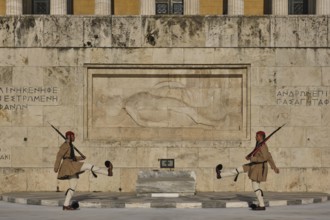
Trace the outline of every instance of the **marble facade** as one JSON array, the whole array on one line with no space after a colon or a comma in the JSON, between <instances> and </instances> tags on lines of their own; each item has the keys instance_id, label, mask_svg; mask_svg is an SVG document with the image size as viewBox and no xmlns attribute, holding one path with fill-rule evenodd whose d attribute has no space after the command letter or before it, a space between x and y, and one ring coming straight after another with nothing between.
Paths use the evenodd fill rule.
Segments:
<instances>
[{"instance_id":1,"label":"marble facade","mask_svg":"<svg viewBox=\"0 0 330 220\"><path fill-rule=\"evenodd\" d=\"M288 124L267 143L280 170L279 177L270 171L269 181L262 185L267 191L317 191L330 192L328 181L330 146L330 71L330 48L329 16L255 17L227 16L188 16L183 19L179 16L126 16L122 17L96 16L7 16L0 19L0 192L33 190L52 191L59 187L61 191L66 189L66 182L56 180L53 165L58 147L63 142L47 123L52 123L63 132L70 129L77 133L76 145L87 157L89 162L102 165L104 160L109 159L114 163L114 177L93 179L92 175L86 174L81 176L78 191L135 191L138 173L142 170L159 169L159 158L175 158L176 170L187 170L196 172L196 191L250 191L251 187L247 177L242 174L236 184L231 179L218 181L213 168L220 162L229 167L236 167L246 162L244 156L252 150L255 143L253 134L258 130L264 130L269 133L282 124Z\"/></svg>"}]
</instances>

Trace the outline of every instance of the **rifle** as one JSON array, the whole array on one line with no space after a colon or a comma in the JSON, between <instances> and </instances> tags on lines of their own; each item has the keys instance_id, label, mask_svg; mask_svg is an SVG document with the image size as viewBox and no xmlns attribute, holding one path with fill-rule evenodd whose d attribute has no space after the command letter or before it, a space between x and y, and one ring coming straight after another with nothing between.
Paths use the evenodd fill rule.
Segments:
<instances>
[{"instance_id":1,"label":"rifle","mask_svg":"<svg viewBox=\"0 0 330 220\"><path fill-rule=\"evenodd\" d=\"M274 134L284 126L287 124L285 123L274 131L262 141L259 143L257 145L253 151L249 153L246 157L247 159L250 158L256 154L261 148L266 141Z\"/></svg>"},{"instance_id":2,"label":"rifle","mask_svg":"<svg viewBox=\"0 0 330 220\"><path fill-rule=\"evenodd\" d=\"M66 140L66 137L54 126L48 122L53 129L65 140ZM82 158L84 159L87 157L84 155L72 144L74 149L75 150L79 153Z\"/></svg>"}]
</instances>

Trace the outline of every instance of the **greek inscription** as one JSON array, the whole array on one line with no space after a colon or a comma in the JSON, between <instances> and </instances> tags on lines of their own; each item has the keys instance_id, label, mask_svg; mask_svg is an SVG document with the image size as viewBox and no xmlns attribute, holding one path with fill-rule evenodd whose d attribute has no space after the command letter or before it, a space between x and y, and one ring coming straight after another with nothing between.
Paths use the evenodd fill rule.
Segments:
<instances>
[{"instance_id":1,"label":"greek inscription","mask_svg":"<svg viewBox=\"0 0 330 220\"><path fill-rule=\"evenodd\" d=\"M8 154L0 154L0 160L10 160L10 155Z\"/></svg>"},{"instance_id":2,"label":"greek inscription","mask_svg":"<svg viewBox=\"0 0 330 220\"><path fill-rule=\"evenodd\" d=\"M56 87L0 87L0 110L7 110L14 111L27 109L31 105L57 105L59 101L59 89Z\"/></svg>"},{"instance_id":3,"label":"greek inscription","mask_svg":"<svg viewBox=\"0 0 330 220\"><path fill-rule=\"evenodd\" d=\"M330 95L329 88L324 87L314 88L310 88L290 87L284 87L276 90L276 96L277 104L280 105L305 106L325 106L329 105L330 99Z\"/></svg>"},{"instance_id":4,"label":"greek inscription","mask_svg":"<svg viewBox=\"0 0 330 220\"><path fill-rule=\"evenodd\" d=\"M0 160L10 160L11 155L7 153L3 152L3 151L0 147Z\"/></svg>"}]
</instances>

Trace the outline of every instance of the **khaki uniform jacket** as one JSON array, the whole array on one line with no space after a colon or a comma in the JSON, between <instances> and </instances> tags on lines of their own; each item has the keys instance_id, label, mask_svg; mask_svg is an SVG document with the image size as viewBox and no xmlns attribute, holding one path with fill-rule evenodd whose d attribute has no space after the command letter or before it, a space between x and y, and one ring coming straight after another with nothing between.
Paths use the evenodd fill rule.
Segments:
<instances>
[{"instance_id":1,"label":"khaki uniform jacket","mask_svg":"<svg viewBox=\"0 0 330 220\"><path fill-rule=\"evenodd\" d=\"M80 157L76 157L77 161L75 161L71 159L64 159L70 157L70 145L67 141L61 145L61 146L57 154L56 159L54 166L54 171L59 173L57 178L61 180L65 179L69 179L70 177L77 176L82 173L84 172L80 171L83 164L83 162L78 162L84 158Z\"/></svg>"},{"instance_id":2,"label":"khaki uniform jacket","mask_svg":"<svg viewBox=\"0 0 330 220\"><path fill-rule=\"evenodd\" d=\"M271 153L270 153L266 144L263 144L263 145L259 151L251 158L251 163L243 165L244 172L248 172L248 174L249 178L253 181L260 182L265 182L267 178L268 170L268 162L271 167L273 170L276 166L272 157Z\"/></svg>"}]
</instances>

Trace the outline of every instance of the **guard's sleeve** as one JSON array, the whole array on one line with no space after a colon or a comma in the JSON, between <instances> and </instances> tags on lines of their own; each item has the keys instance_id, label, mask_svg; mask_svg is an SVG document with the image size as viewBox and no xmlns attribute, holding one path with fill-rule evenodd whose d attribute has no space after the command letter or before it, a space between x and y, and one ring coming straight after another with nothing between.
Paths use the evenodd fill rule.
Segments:
<instances>
[{"instance_id":1,"label":"guard's sleeve","mask_svg":"<svg viewBox=\"0 0 330 220\"><path fill-rule=\"evenodd\" d=\"M59 167L62 160L62 159L67 151L67 147L64 143L60 148L57 154L54 166L54 172L58 172Z\"/></svg>"},{"instance_id":2,"label":"guard's sleeve","mask_svg":"<svg viewBox=\"0 0 330 220\"><path fill-rule=\"evenodd\" d=\"M271 154L268 150L268 149L267 147L268 155L268 159L267 160L269 164L272 169L275 169L276 167L275 163Z\"/></svg>"}]
</instances>

